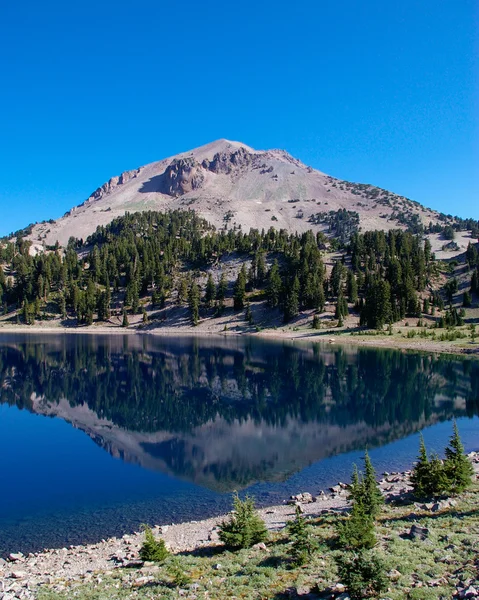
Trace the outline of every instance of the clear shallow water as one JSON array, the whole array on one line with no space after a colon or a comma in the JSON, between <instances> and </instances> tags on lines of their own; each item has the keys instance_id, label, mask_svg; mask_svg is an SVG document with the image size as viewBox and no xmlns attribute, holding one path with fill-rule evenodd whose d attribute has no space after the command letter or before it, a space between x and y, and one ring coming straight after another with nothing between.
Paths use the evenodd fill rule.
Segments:
<instances>
[{"instance_id":1,"label":"clear shallow water","mask_svg":"<svg viewBox=\"0 0 479 600\"><path fill-rule=\"evenodd\" d=\"M260 504L274 504L299 491L315 492L341 480L349 480L352 462L360 463L363 449L369 447L377 472L409 468L418 450L418 432L423 429L428 449L442 452L452 431L449 420L456 416L466 449L479 448L479 362L388 350L355 349L239 338L173 339L133 336L31 335L0 335L0 472L3 490L0 496L0 553L93 541L137 529L142 522L165 523L201 518L228 510L233 489L251 492Z\"/></svg>"}]
</instances>

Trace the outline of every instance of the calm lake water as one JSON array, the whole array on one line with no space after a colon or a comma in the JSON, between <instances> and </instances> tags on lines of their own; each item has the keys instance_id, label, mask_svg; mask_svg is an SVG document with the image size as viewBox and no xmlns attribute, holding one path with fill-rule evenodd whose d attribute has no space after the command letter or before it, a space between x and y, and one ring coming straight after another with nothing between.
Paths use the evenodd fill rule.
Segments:
<instances>
[{"instance_id":1,"label":"calm lake water","mask_svg":"<svg viewBox=\"0 0 479 600\"><path fill-rule=\"evenodd\" d=\"M140 523L168 523L205 517L229 510L233 489L252 494L260 505L279 503L293 493L308 491L315 493L341 480L348 481L353 463L361 464L362 451L368 446L377 471L408 469L418 453L418 432L422 430L429 449L442 453L451 433L451 419L456 417L466 450L479 449L479 361L388 350L359 349L288 342L269 342L248 338L163 338L148 336L32 335L0 334L0 555L15 550L27 551L92 541L138 529Z\"/></svg>"}]
</instances>

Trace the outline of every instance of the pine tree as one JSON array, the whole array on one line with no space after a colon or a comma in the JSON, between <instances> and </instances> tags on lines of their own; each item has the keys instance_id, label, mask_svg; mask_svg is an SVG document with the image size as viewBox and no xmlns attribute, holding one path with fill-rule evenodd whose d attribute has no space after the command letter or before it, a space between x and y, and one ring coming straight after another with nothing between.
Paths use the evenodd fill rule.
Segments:
<instances>
[{"instance_id":1,"label":"pine tree","mask_svg":"<svg viewBox=\"0 0 479 600\"><path fill-rule=\"evenodd\" d=\"M199 288L196 282L197 281L193 281L190 288L188 300L189 302L190 316L192 324L195 326L198 324L199 319L199 315L200 295Z\"/></svg>"},{"instance_id":2,"label":"pine tree","mask_svg":"<svg viewBox=\"0 0 479 600\"><path fill-rule=\"evenodd\" d=\"M144 535L145 533L145 539L139 553L141 560L146 561L163 562L168 557L169 553L166 547L163 539L156 540L150 527L143 525Z\"/></svg>"},{"instance_id":3,"label":"pine tree","mask_svg":"<svg viewBox=\"0 0 479 600\"><path fill-rule=\"evenodd\" d=\"M338 294L337 302L335 312L335 318L342 321L343 317L346 317L349 313L347 301L343 294L342 288Z\"/></svg>"},{"instance_id":4,"label":"pine tree","mask_svg":"<svg viewBox=\"0 0 479 600\"><path fill-rule=\"evenodd\" d=\"M367 452L365 456L365 466L366 474L364 479L354 464L349 493L349 500L352 506L350 516L337 524L338 542L341 547L354 550L372 548L376 542L374 530L374 520L379 512L383 499L375 478L375 473Z\"/></svg>"},{"instance_id":5,"label":"pine tree","mask_svg":"<svg viewBox=\"0 0 479 600\"><path fill-rule=\"evenodd\" d=\"M324 287L323 283L318 283L317 291L315 297L315 307L318 311L323 312L325 305L325 300L326 302Z\"/></svg>"},{"instance_id":6,"label":"pine tree","mask_svg":"<svg viewBox=\"0 0 479 600\"><path fill-rule=\"evenodd\" d=\"M361 550L362 551L352 553L348 552L343 553L335 558L338 567L338 571L340 579L347 587L349 596L352 600L362 600L365 598L377 597L388 588L389 580L386 574L386 565L379 555L374 552Z\"/></svg>"},{"instance_id":7,"label":"pine tree","mask_svg":"<svg viewBox=\"0 0 479 600\"><path fill-rule=\"evenodd\" d=\"M342 288L343 281L345 273L345 266L339 261L335 261L331 274L330 281L331 285L331 289L334 296L338 296L341 288Z\"/></svg>"},{"instance_id":8,"label":"pine tree","mask_svg":"<svg viewBox=\"0 0 479 600\"><path fill-rule=\"evenodd\" d=\"M350 502L361 501L362 499L362 483L360 475L356 463L353 466L353 472L351 477L351 481L349 489L348 499Z\"/></svg>"},{"instance_id":9,"label":"pine tree","mask_svg":"<svg viewBox=\"0 0 479 600\"><path fill-rule=\"evenodd\" d=\"M204 300L207 307L211 308L214 298L215 300L216 290L212 274L211 275L211 271L208 275L205 292Z\"/></svg>"},{"instance_id":10,"label":"pine tree","mask_svg":"<svg viewBox=\"0 0 479 600\"><path fill-rule=\"evenodd\" d=\"M472 482L472 477L474 472L471 464L464 452L464 447L460 438L458 427L456 422L454 422L453 429L453 433L448 446L445 451L444 470L448 480L449 490L452 494L457 494L462 492L470 486Z\"/></svg>"},{"instance_id":11,"label":"pine tree","mask_svg":"<svg viewBox=\"0 0 479 600\"><path fill-rule=\"evenodd\" d=\"M66 306L66 302L65 297L63 293L60 294L59 303L59 308L62 319L65 319L67 316Z\"/></svg>"},{"instance_id":12,"label":"pine tree","mask_svg":"<svg viewBox=\"0 0 479 600\"><path fill-rule=\"evenodd\" d=\"M384 503L384 499L376 479L376 474L368 453L366 449L364 460L365 473L363 482L364 490L362 501L368 514L374 518L379 514L381 507Z\"/></svg>"},{"instance_id":13,"label":"pine tree","mask_svg":"<svg viewBox=\"0 0 479 600\"><path fill-rule=\"evenodd\" d=\"M228 288L228 285L225 273L222 273L220 277L216 294L216 299L219 303L221 309L224 305L224 302Z\"/></svg>"},{"instance_id":14,"label":"pine tree","mask_svg":"<svg viewBox=\"0 0 479 600\"><path fill-rule=\"evenodd\" d=\"M257 255L256 268L256 284L261 285L264 281L266 273L266 268L265 257L263 252L259 252Z\"/></svg>"},{"instance_id":15,"label":"pine tree","mask_svg":"<svg viewBox=\"0 0 479 600\"><path fill-rule=\"evenodd\" d=\"M299 278L295 276L292 286L287 294L284 309L284 321L288 322L298 315L299 309L299 297L300 285Z\"/></svg>"},{"instance_id":16,"label":"pine tree","mask_svg":"<svg viewBox=\"0 0 479 600\"><path fill-rule=\"evenodd\" d=\"M242 310L244 307L245 298L246 294L246 269L244 263L239 273L235 284L233 300L234 300L234 310Z\"/></svg>"},{"instance_id":17,"label":"pine tree","mask_svg":"<svg viewBox=\"0 0 479 600\"><path fill-rule=\"evenodd\" d=\"M364 456L365 466L365 471L364 476L358 470L356 465L354 465L349 494L350 501L354 503L362 504L367 515L374 519L379 513L384 500L376 479L375 471L367 451Z\"/></svg>"},{"instance_id":18,"label":"pine tree","mask_svg":"<svg viewBox=\"0 0 479 600\"><path fill-rule=\"evenodd\" d=\"M419 455L412 472L410 478L411 483L413 487L414 495L419 498L425 498L429 496L430 486L430 463L428 457L423 435L420 433L420 444Z\"/></svg>"},{"instance_id":19,"label":"pine tree","mask_svg":"<svg viewBox=\"0 0 479 600\"><path fill-rule=\"evenodd\" d=\"M294 564L298 566L304 565L313 554L316 548L316 544L312 532L312 528L301 514L299 507L296 505L296 514L294 520L290 521L287 526L288 532L292 542L290 553Z\"/></svg>"},{"instance_id":20,"label":"pine tree","mask_svg":"<svg viewBox=\"0 0 479 600\"><path fill-rule=\"evenodd\" d=\"M364 319L369 327L373 329L382 329L386 323L390 322L392 313L391 300L391 292L389 282L379 279L373 282L367 293L364 309Z\"/></svg>"},{"instance_id":21,"label":"pine tree","mask_svg":"<svg viewBox=\"0 0 479 600\"><path fill-rule=\"evenodd\" d=\"M188 282L186 277L183 276L179 278L178 285L177 292L178 290L177 298L178 304L185 304L188 298Z\"/></svg>"},{"instance_id":22,"label":"pine tree","mask_svg":"<svg viewBox=\"0 0 479 600\"><path fill-rule=\"evenodd\" d=\"M413 488L414 495L418 498L424 499L436 497L448 493L450 485L443 463L438 456L434 453L428 458L427 451L422 434L420 437L420 446L418 459L414 467L410 478Z\"/></svg>"},{"instance_id":23,"label":"pine tree","mask_svg":"<svg viewBox=\"0 0 479 600\"><path fill-rule=\"evenodd\" d=\"M353 272L350 270L348 270L347 275L347 292L348 298L350 303L355 304L358 298L358 284Z\"/></svg>"},{"instance_id":24,"label":"pine tree","mask_svg":"<svg viewBox=\"0 0 479 600\"><path fill-rule=\"evenodd\" d=\"M100 292L97 296L97 311L98 319L99 321L103 321L107 319L107 311L106 292Z\"/></svg>"},{"instance_id":25,"label":"pine tree","mask_svg":"<svg viewBox=\"0 0 479 600\"><path fill-rule=\"evenodd\" d=\"M129 322L126 308L123 308L123 314L122 327L126 327L125 328L129 326Z\"/></svg>"},{"instance_id":26,"label":"pine tree","mask_svg":"<svg viewBox=\"0 0 479 600\"><path fill-rule=\"evenodd\" d=\"M428 497L436 497L449 494L450 490L450 483L445 470L443 462L436 453L431 453L429 461L430 461L430 477L429 475L430 487Z\"/></svg>"},{"instance_id":27,"label":"pine tree","mask_svg":"<svg viewBox=\"0 0 479 600\"><path fill-rule=\"evenodd\" d=\"M336 523L336 529L338 536L338 545L343 548L351 550L368 549L372 548L376 543L376 539L374 529L374 520L366 510L362 502L354 502L352 506L350 516Z\"/></svg>"},{"instance_id":28,"label":"pine tree","mask_svg":"<svg viewBox=\"0 0 479 600\"><path fill-rule=\"evenodd\" d=\"M279 304L281 294L282 282L281 277L279 271L279 266L277 260L275 260L270 270L268 278L268 282L267 293L268 303L271 308L276 308Z\"/></svg>"},{"instance_id":29,"label":"pine tree","mask_svg":"<svg viewBox=\"0 0 479 600\"><path fill-rule=\"evenodd\" d=\"M247 548L265 540L267 536L267 530L264 522L255 511L254 502L252 498L247 496L242 502L236 493L233 497L234 510L229 518L220 524L219 538L226 546L234 549Z\"/></svg>"},{"instance_id":30,"label":"pine tree","mask_svg":"<svg viewBox=\"0 0 479 600\"><path fill-rule=\"evenodd\" d=\"M132 313L136 315L139 311L139 287L138 282L136 279L131 282L131 303Z\"/></svg>"}]
</instances>

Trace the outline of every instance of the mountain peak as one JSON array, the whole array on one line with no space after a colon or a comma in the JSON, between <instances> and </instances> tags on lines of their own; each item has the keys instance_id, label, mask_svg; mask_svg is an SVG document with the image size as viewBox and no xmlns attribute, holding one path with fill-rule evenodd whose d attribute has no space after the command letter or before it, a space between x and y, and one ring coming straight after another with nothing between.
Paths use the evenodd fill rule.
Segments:
<instances>
[{"instance_id":1,"label":"mountain peak","mask_svg":"<svg viewBox=\"0 0 479 600\"><path fill-rule=\"evenodd\" d=\"M231 153L236 151L241 148L252 154L259 153L257 151L247 145L237 141L232 141L222 138L180 154L171 158L177 158L194 157L199 163L206 159L211 160L216 154L223 153Z\"/></svg>"},{"instance_id":2,"label":"mountain peak","mask_svg":"<svg viewBox=\"0 0 479 600\"><path fill-rule=\"evenodd\" d=\"M73 208L57 221L39 224L34 227L29 237L38 250L57 241L62 245L66 245L70 236L86 239L100 225L106 225L114 218L124 215L126 211L192 209L216 227L241 226L244 231L273 227L301 233L307 230L328 231L330 221L338 211L350 211L350 217L361 230L404 228L411 222L426 224L437 221L438 215L405 198L373 186L338 180L308 166L284 150L256 150L241 142L221 138L199 147L115 176L92 193L84 203Z\"/></svg>"}]
</instances>

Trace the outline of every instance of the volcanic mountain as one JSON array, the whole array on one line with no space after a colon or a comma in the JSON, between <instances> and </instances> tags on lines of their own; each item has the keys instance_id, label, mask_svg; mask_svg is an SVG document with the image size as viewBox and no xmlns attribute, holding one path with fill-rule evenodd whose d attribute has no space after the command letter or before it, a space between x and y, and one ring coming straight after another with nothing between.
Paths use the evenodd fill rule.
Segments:
<instances>
[{"instance_id":1,"label":"volcanic mountain","mask_svg":"<svg viewBox=\"0 0 479 600\"><path fill-rule=\"evenodd\" d=\"M300 232L310 229L328 231L328 214L341 210L350 211L360 230L386 229L404 227L411 222L427 224L438 222L439 214L408 199L368 184L354 184L334 178L306 165L283 150L258 151L238 142L222 139L187 152L122 173L102 185L82 204L73 208L60 219L35 225L28 237L38 249L57 242L65 246L71 236L85 239L100 225L105 225L115 218L129 212L151 210L192 209L217 227L241 226L243 230L274 227Z\"/></svg>"}]
</instances>

